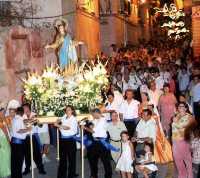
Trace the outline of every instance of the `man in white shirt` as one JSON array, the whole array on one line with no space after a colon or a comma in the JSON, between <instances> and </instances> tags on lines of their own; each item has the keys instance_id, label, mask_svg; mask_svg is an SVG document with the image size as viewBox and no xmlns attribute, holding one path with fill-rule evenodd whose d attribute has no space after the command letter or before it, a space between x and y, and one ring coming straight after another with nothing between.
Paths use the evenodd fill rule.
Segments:
<instances>
[{"instance_id":1,"label":"man in white shirt","mask_svg":"<svg viewBox=\"0 0 200 178\"><path fill-rule=\"evenodd\" d=\"M159 99L163 92L160 90L156 88L156 84L155 81L151 81L149 84L149 87L148 94L150 102L154 104L155 107L159 106L158 105Z\"/></svg>"},{"instance_id":2,"label":"man in white shirt","mask_svg":"<svg viewBox=\"0 0 200 178\"><path fill-rule=\"evenodd\" d=\"M115 111L115 112L119 112L119 107L117 103L114 98L114 94L111 92L110 91L107 95L108 101L105 105L105 109L104 113L107 115L105 115L108 122L112 121L111 120L111 113Z\"/></svg>"},{"instance_id":3,"label":"man in white shirt","mask_svg":"<svg viewBox=\"0 0 200 178\"><path fill-rule=\"evenodd\" d=\"M157 89L162 90L163 88L164 83L165 83L164 79L160 74L159 69L156 68L154 72L155 72L154 75L156 86Z\"/></svg>"},{"instance_id":4,"label":"man in white shirt","mask_svg":"<svg viewBox=\"0 0 200 178\"><path fill-rule=\"evenodd\" d=\"M44 169L44 166L42 162L41 148L40 141L38 133L37 126L32 125L32 129L33 151L33 156L34 162L35 162L40 174L41 174L45 175L46 173ZM25 166L26 164L25 170L23 173L23 175L26 175L30 173L31 161L30 144L30 134L31 133L27 134L25 141ZM31 107L30 104L25 104L23 105L24 111L24 116L23 114L24 121L29 123L33 121L36 114L31 111Z\"/></svg>"},{"instance_id":5,"label":"man in white shirt","mask_svg":"<svg viewBox=\"0 0 200 178\"><path fill-rule=\"evenodd\" d=\"M114 112L111 113L111 116L112 122L108 123L107 132L108 130L109 135L110 143L117 148L119 148L121 151L121 136L120 136L122 131L126 131L127 130L125 125L121 120L120 122L119 115L118 113L114 111ZM112 157L115 162L116 164L120 156L121 152L117 152L111 151L111 153Z\"/></svg>"},{"instance_id":6,"label":"man in white shirt","mask_svg":"<svg viewBox=\"0 0 200 178\"><path fill-rule=\"evenodd\" d=\"M129 73L125 73L127 74L124 74L123 85L123 96L125 94L126 90L130 88L129 83L130 78L129 77Z\"/></svg>"},{"instance_id":7,"label":"man in white shirt","mask_svg":"<svg viewBox=\"0 0 200 178\"><path fill-rule=\"evenodd\" d=\"M195 118L199 120L200 118L200 77L199 75L195 75L194 77L193 75L193 80L194 84L192 88L191 87L191 92L193 104L193 109L195 117Z\"/></svg>"},{"instance_id":8,"label":"man in white shirt","mask_svg":"<svg viewBox=\"0 0 200 178\"><path fill-rule=\"evenodd\" d=\"M122 119L123 119L127 129L130 136L131 137L132 137L135 131L136 126L138 121L138 110L140 102L134 99L134 91L130 89L129 88L126 92L126 99L122 104L120 108L120 114Z\"/></svg>"},{"instance_id":9,"label":"man in white shirt","mask_svg":"<svg viewBox=\"0 0 200 178\"><path fill-rule=\"evenodd\" d=\"M111 85L111 89L110 90L114 95L114 101L116 104L118 108L119 108L124 100L123 96L115 86L116 85Z\"/></svg>"},{"instance_id":10,"label":"man in white shirt","mask_svg":"<svg viewBox=\"0 0 200 178\"><path fill-rule=\"evenodd\" d=\"M165 70L165 71L160 72L160 75L164 82L165 83L169 83L171 76L169 71Z\"/></svg>"},{"instance_id":11,"label":"man in white shirt","mask_svg":"<svg viewBox=\"0 0 200 178\"><path fill-rule=\"evenodd\" d=\"M142 117L138 124L136 128L137 138L144 139L142 140L152 141L154 144L156 140L156 123L154 119L152 119L152 113L149 109L145 109L144 111L143 109Z\"/></svg>"},{"instance_id":12,"label":"man in white shirt","mask_svg":"<svg viewBox=\"0 0 200 178\"><path fill-rule=\"evenodd\" d=\"M134 68L130 74L130 78L129 83L128 82L129 88L130 88L136 91L142 84L142 81L141 80L138 76L135 70Z\"/></svg>"},{"instance_id":13,"label":"man in white shirt","mask_svg":"<svg viewBox=\"0 0 200 178\"><path fill-rule=\"evenodd\" d=\"M187 68L183 67L182 67L178 74L178 78L179 90L181 93L185 93L188 89L190 81L190 76L188 75Z\"/></svg>"},{"instance_id":14,"label":"man in white shirt","mask_svg":"<svg viewBox=\"0 0 200 178\"><path fill-rule=\"evenodd\" d=\"M128 90L128 83L125 81L124 81L121 73L118 73L116 76L117 82L116 80L115 85L119 90L123 95L125 92L127 88Z\"/></svg>"},{"instance_id":15,"label":"man in white shirt","mask_svg":"<svg viewBox=\"0 0 200 178\"><path fill-rule=\"evenodd\" d=\"M18 107L16 111L16 115L13 120L12 125L12 130L11 149L11 178L22 178L22 169L24 157L24 143L27 133L28 132L32 129L30 128L26 128L23 121L23 117L24 111L22 107ZM0 163L3 164L3 163L4 162Z\"/></svg>"},{"instance_id":16,"label":"man in white shirt","mask_svg":"<svg viewBox=\"0 0 200 178\"><path fill-rule=\"evenodd\" d=\"M156 123L154 119L152 119L152 114L151 110L147 109L144 109L142 113L142 117L139 122L136 128L136 135L135 133L136 138L134 137L132 138L132 142L137 142L137 145L135 149L136 155L138 157L145 154L144 151L144 142L146 142L155 143L156 139Z\"/></svg>"},{"instance_id":17,"label":"man in white shirt","mask_svg":"<svg viewBox=\"0 0 200 178\"><path fill-rule=\"evenodd\" d=\"M164 82L164 78L163 80L162 76L159 76L155 78L156 85L157 89L162 90L163 88Z\"/></svg>"},{"instance_id":18,"label":"man in white shirt","mask_svg":"<svg viewBox=\"0 0 200 178\"><path fill-rule=\"evenodd\" d=\"M84 129L89 132L92 133L93 139L94 140L92 145L88 148L88 158L90 166L91 173L91 177L96 178L98 177L98 163L99 157L102 161L104 166L105 172L105 178L111 178L112 176L112 169L110 161L110 149L109 151L101 141L107 139L107 123L105 118L104 117L103 118L99 109L95 109L92 111L93 121L92 120L93 125L92 128L85 127L83 126Z\"/></svg>"}]
</instances>

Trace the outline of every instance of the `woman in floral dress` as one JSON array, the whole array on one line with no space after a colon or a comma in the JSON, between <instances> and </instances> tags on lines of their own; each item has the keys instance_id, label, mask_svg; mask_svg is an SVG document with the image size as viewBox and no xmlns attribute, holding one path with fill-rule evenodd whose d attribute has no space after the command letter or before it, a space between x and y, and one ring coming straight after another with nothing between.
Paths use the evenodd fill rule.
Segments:
<instances>
[{"instance_id":1,"label":"woman in floral dress","mask_svg":"<svg viewBox=\"0 0 200 178\"><path fill-rule=\"evenodd\" d=\"M193 178L192 167L192 159L190 145L185 139L185 129L194 121L193 117L189 114L187 112L187 104L183 102L180 102L178 105L178 111L176 115L173 119L172 128L172 145L174 160L177 168L178 174L178 178Z\"/></svg>"}]
</instances>

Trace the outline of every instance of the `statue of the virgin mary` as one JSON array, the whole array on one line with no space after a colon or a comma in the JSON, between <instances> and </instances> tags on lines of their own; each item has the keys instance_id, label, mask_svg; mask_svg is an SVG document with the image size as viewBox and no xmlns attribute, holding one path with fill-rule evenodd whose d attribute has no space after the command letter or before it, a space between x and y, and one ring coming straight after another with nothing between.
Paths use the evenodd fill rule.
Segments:
<instances>
[{"instance_id":1,"label":"statue of the virgin mary","mask_svg":"<svg viewBox=\"0 0 200 178\"><path fill-rule=\"evenodd\" d=\"M55 19L54 25L56 29L57 35L56 33L56 38L54 43L46 46L45 48L47 49L49 48L58 49L59 65L61 69L65 69L68 65L75 64L78 60L76 49L76 47L75 46L80 43L78 43L72 40L72 39L68 32L67 33L68 28L68 24L66 20L62 19L57 19L56 21Z\"/></svg>"}]
</instances>

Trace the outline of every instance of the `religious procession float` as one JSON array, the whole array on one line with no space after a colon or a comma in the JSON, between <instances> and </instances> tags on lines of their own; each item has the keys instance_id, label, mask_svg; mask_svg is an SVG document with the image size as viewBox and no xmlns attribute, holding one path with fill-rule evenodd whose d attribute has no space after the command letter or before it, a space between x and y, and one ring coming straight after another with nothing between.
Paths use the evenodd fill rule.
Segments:
<instances>
[{"instance_id":1,"label":"religious procession float","mask_svg":"<svg viewBox=\"0 0 200 178\"><path fill-rule=\"evenodd\" d=\"M106 70L104 65L100 61L96 64L89 65L85 64L79 67L74 65L70 65L63 71L58 67L52 67L54 66L47 67L43 70L42 74L34 73L29 73L27 79L23 79L24 83L24 91L26 100L32 104L32 106L39 116L63 116L63 112L66 105L73 105L79 113L88 113L90 109L95 107L102 102L101 90L107 86L108 82L108 78Z\"/></svg>"}]
</instances>

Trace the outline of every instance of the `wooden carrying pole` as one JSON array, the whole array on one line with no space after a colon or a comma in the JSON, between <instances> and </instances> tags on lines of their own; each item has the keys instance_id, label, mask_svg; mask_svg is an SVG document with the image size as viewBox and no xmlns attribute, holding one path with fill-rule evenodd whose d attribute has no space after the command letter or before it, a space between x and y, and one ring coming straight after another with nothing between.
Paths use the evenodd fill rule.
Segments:
<instances>
[{"instance_id":1,"label":"wooden carrying pole","mask_svg":"<svg viewBox=\"0 0 200 178\"><path fill-rule=\"evenodd\" d=\"M33 158L33 138L32 131L31 129L30 136L30 144L31 158L31 174L32 178L36 178L34 176L34 170L33 163L34 165Z\"/></svg>"},{"instance_id":2,"label":"wooden carrying pole","mask_svg":"<svg viewBox=\"0 0 200 178\"><path fill-rule=\"evenodd\" d=\"M84 130L85 129L81 128L81 178L82 178L86 177L84 175Z\"/></svg>"},{"instance_id":3,"label":"wooden carrying pole","mask_svg":"<svg viewBox=\"0 0 200 178\"><path fill-rule=\"evenodd\" d=\"M56 158L59 162L60 158L60 150L59 152L60 146L59 133L59 129L57 127L57 158Z\"/></svg>"}]
</instances>

